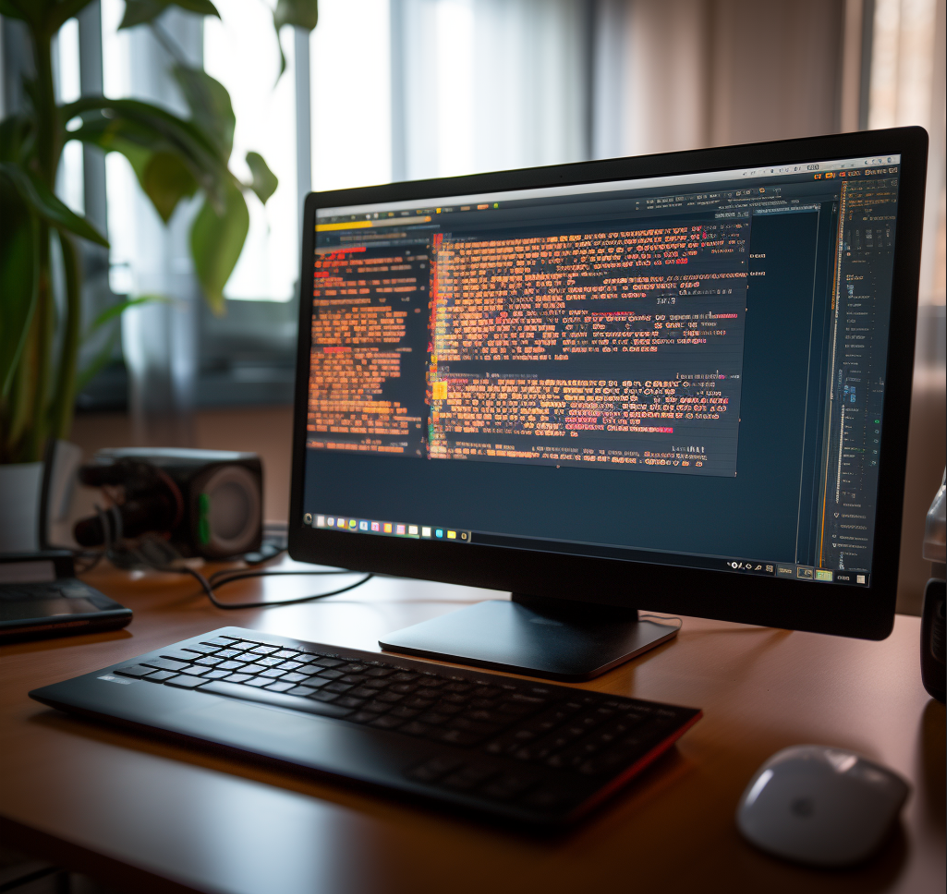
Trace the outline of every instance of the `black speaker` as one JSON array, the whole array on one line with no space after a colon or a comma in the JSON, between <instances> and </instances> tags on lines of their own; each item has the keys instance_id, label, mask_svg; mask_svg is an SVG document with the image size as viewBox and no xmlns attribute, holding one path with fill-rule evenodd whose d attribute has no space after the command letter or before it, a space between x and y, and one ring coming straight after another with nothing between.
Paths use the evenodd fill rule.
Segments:
<instances>
[{"instance_id":1,"label":"black speaker","mask_svg":"<svg viewBox=\"0 0 947 894\"><path fill-rule=\"evenodd\" d=\"M160 536L182 556L222 559L259 549L262 541L262 464L255 453L164 448L124 448L98 451L91 462L79 468L79 481L88 486L103 488L113 505L75 524L75 537L80 546L124 546L146 534Z\"/></svg>"},{"instance_id":2,"label":"black speaker","mask_svg":"<svg viewBox=\"0 0 947 894\"><path fill-rule=\"evenodd\" d=\"M929 694L940 701L945 702L945 639L945 581L941 579L930 579L926 586L922 616L920 649L922 681Z\"/></svg>"}]
</instances>

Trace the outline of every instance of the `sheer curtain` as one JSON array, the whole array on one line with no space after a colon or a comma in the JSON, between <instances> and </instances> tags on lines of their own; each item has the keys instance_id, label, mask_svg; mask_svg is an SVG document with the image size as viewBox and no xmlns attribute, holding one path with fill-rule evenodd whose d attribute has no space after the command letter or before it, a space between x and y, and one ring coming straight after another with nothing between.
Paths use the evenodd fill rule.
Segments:
<instances>
[{"instance_id":1,"label":"sheer curtain","mask_svg":"<svg viewBox=\"0 0 947 894\"><path fill-rule=\"evenodd\" d=\"M922 589L931 569L921 556L925 513L940 482L947 450L947 367L945 357L945 177L945 0L875 0L868 123L871 128L918 124L925 127L931 135L921 270L919 318L904 512L898 609L920 613Z\"/></svg>"},{"instance_id":2,"label":"sheer curtain","mask_svg":"<svg viewBox=\"0 0 947 894\"><path fill-rule=\"evenodd\" d=\"M393 33L401 39L393 62L397 66L394 88L402 93L403 122L393 135L394 177L401 180L585 160L589 154L587 121L590 59L590 4L581 0L392 0Z\"/></svg>"}]
</instances>

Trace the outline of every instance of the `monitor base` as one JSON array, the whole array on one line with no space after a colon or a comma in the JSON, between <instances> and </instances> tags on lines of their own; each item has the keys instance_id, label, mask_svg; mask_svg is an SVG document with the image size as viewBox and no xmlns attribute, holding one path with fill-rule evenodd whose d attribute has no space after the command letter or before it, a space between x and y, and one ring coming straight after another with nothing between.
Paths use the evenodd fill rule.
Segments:
<instances>
[{"instance_id":1,"label":"monitor base","mask_svg":"<svg viewBox=\"0 0 947 894\"><path fill-rule=\"evenodd\" d=\"M570 601L513 594L512 600L489 600L395 632L378 641L388 651L561 681L574 682L592 679L674 637L679 627L639 619L637 611Z\"/></svg>"}]
</instances>

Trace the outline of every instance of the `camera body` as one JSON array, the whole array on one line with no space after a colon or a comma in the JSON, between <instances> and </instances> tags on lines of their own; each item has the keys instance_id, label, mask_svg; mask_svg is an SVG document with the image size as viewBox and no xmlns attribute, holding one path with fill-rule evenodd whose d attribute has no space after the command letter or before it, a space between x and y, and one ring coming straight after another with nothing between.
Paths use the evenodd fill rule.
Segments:
<instances>
[{"instance_id":1,"label":"camera body","mask_svg":"<svg viewBox=\"0 0 947 894\"><path fill-rule=\"evenodd\" d=\"M87 486L104 488L113 500L113 506L75 524L75 538L81 546L119 547L146 534L158 535L182 556L222 559L259 549L262 541L262 463L254 453L167 448L124 448L101 450L78 471L79 481Z\"/></svg>"}]
</instances>

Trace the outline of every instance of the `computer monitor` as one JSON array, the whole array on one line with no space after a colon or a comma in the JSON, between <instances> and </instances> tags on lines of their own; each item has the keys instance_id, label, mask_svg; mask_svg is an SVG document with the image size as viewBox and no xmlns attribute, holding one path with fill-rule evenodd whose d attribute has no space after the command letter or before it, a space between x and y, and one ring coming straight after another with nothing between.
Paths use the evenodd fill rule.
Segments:
<instances>
[{"instance_id":1,"label":"computer monitor","mask_svg":"<svg viewBox=\"0 0 947 894\"><path fill-rule=\"evenodd\" d=\"M515 599L481 603L382 639L387 648L564 679L589 677L669 636L669 627L638 621L638 608L865 638L883 639L893 627L913 357L927 143L923 129L905 128L315 193L305 202L289 550L293 559L513 592Z\"/></svg>"}]
</instances>

